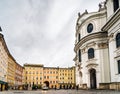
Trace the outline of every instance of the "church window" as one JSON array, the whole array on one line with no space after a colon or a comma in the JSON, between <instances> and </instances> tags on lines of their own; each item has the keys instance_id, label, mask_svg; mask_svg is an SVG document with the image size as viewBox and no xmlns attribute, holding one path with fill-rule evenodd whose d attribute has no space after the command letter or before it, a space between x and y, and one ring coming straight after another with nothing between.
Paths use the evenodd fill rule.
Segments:
<instances>
[{"instance_id":1,"label":"church window","mask_svg":"<svg viewBox=\"0 0 120 94\"><path fill-rule=\"evenodd\" d=\"M120 47L120 33L118 33L116 37L116 46L117 48Z\"/></svg>"},{"instance_id":2,"label":"church window","mask_svg":"<svg viewBox=\"0 0 120 94\"><path fill-rule=\"evenodd\" d=\"M118 72L120 75L120 59L118 62Z\"/></svg>"},{"instance_id":3,"label":"church window","mask_svg":"<svg viewBox=\"0 0 120 94\"><path fill-rule=\"evenodd\" d=\"M88 59L90 59L94 58L94 49L92 48L91 47L88 51Z\"/></svg>"},{"instance_id":4,"label":"church window","mask_svg":"<svg viewBox=\"0 0 120 94\"><path fill-rule=\"evenodd\" d=\"M87 27L87 32L90 33L93 31L93 24L91 23L89 23Z\"/></svg>"},{"instance_id":5,"label":"church window","mask_svg":"<svg viewBox=\"0 0 120 94\"><path fill-rule=\"evenodd\" d=\"M113 0L113 1L114 13L119 7L119 0Z\"/></svg>"},{"instance_id":6,"label":"church window","mask_svg":"<svg viewBox=\"0 0 120 94\"><path fill-rule=\"evenodd\" d=\"M78 38L78 42L80 42L81 36L79 33Z\"/></svg>"},{"instance_id":7,"label":"church window","mask_svg":"<svg viewBox=\"0 0 120 94\"><path fill-rule=\"evenodd\" d=\"M79 62L81 62L81 50L80 49L78 54L79 56Z\"/></svg>"}]
</instances>

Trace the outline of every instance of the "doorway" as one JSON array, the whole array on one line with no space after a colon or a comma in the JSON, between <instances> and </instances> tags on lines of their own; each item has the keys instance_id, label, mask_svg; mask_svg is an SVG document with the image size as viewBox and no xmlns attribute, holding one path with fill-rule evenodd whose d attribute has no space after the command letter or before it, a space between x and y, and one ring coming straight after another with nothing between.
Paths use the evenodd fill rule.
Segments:
<instances>
[{"instance_id":1,"label":"doorway","mask_svg":"<svg viewBox=\"0 0 120 94\"><path fill-rule=\"evenodd\" d=\"M97 85L96 87L96 70L94 69L90 69L90 88L92 89L96 89Z\"/></svg>"},{"instance_id":2,"label":"doorway","mask_svg":"<svg viewBox=\"0 0 120 94\"><path fill-rule=\"evenodd\" d=\"M50 82L46 81L43 83L48 87L49 87L49 83Z\"/></svg>"}]
</instances>

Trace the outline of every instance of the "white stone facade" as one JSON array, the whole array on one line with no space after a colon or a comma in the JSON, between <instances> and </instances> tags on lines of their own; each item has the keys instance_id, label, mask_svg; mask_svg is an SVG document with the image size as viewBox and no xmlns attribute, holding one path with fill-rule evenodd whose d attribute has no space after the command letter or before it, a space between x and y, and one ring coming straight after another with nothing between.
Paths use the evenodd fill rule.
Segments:
<instances>
[{"instance_id":1,"label":"white stone facade","mask_svg":"<svg viewBox=\"0 0 120 94\"><path fill-rule=\"evenodd\" d=\"M75 58L74 59L76 67L76 85L79 85L79 87L84 89L88 88L95 89L116 89L114 85L113 86L113 82L120 82L120 73L118 73L119 68L118 65L118 60L120 60L120 50L118 46L116 49L116 36L119 32L120 34L120 7L119 9L120 4L120 0L106 0L106 2L101 2L103 3L99 4L99 10L98 12L88 13L86 10L82 15L78 14L78 17L76 25L76 37L74 50L76 54ZM91 55L91 50L90 52L91 47L93 49ZM90 26L88 25L93 24Z\"/></svg>"},{"instance_id":2,"label":"white stone facade","mask_svg":"<svg viewBox=\"0 0 120 94\"><path fill-rule=\"evenodd\" d=\"M118 62L120 59L120 47L117 47L116 44L116 37L118 33L119 35L120 31L120 0L107 0L106 3L107 8L108 6L107 11L107 21L105 25L103 26L102 31L106 31L108 32L109 44L109 53L110 63L109 61L110 65L110 73L111 83L116 82L116 83L120 82L120 74L118 70L119 70L120 66L119 67ZM115 8L114 5L115 7L114 3L115 1L118 2L117 8L115 11L114 8Z\"/></svg>"}]
</instances>

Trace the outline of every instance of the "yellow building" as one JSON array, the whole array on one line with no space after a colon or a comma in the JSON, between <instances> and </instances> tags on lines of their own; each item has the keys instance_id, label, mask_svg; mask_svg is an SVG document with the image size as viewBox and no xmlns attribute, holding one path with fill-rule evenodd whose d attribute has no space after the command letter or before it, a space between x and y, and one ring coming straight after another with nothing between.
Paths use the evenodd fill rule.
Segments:
<instances>
[{"instance_id":1,"label":"yellow building","mask_svg":"<svg viewBox=\"0 0 120 94\"><path fill-rule=\"evenodd\" d=\"M50 88L74 88L75 86L75 67L66 68L52 67L44 67L43 65L39 64L24 64L24 81L23 81L26 85L28 89L31 89L37 87L37 88L41 88L42 86L46 86Z\"/></svg>"},{"instance_id":2,"label":"yellow building","mask_svg":"<svg viewBox=\"0 0 120 94\"><path fill-rule=\"evenodd\" d=\"M7 75L7 80L9 89L12 89L14 87L15 83L15 66L16 62L14 58L10 55L8 57L8 68L7 72L8 70Z\"/></svg>"},{"instance_id":3,"label":"yellow building","mask_svg":"<svg viewBox=\"0 0 120 94\"><path fill-rule=\"evenodd\" d=\"M58 79L59 81L58 76L58 68L52 67L44 67L43 71L44 69L43 73L44 71L43 77L44 75L43 83L44 83L50 88L58 88Z\"/></svg>"},{"instance_id":4,"label":"yellow building","mask_svg":"<svg viewBox=\"0 0 120 94\"><path fill-rule=\"evenodd\" d=\"M41 87L43 83L43 65L39 64L24 64L24 67L25 71L24 69L25 75L25 79L24 77L25 81L24 81L28 89L36 88L33 86L37 86L37 88L41 88Z\"/></svg>"},{"instance_id":5,"label":"yellow building","mask_svg":"<svg viewBox=\"0 0 120 94\"><path fill-rule=\"evenodd\" d=\"M59 87L62 88L75 88L75 67L71 67L69 68L59 68L59 72L58 70L59 76Z\"/></svg>"}]
</instances>

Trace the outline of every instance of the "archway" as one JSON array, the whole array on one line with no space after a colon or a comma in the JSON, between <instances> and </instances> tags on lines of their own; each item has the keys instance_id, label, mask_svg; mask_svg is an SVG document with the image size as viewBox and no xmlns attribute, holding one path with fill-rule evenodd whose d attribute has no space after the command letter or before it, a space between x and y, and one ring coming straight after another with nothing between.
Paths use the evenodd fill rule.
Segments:
<instances>
[{"instance_id":1,"label":"archway","mask_svg":"<svg viewBox=\"0 0 120 94\"><path fill-rule=\"evenodd\" d=\"M50 82L46 81L43 83L48 87L49 87L49 83Z\"/></svg>"},{"instance_id":2,"label":"archway","mask_svg":"<svg viewBox=\"0 0 120 94\"><path fill-rule=\"evenodd\" d=\"M96 89L96 70L95 69L91 69L89 70L90 74L90 88L92 89Z\"/></svg>"},{"instance_id":3,"label":"archway","mask_svg":"<svg viewBox=\"0 0 120 94\"><path fill-rule=\"evenodd\" d=\"M79 87L82 87L82 72L80 70L79 75Z\"/></svg>"}]
</instances>

